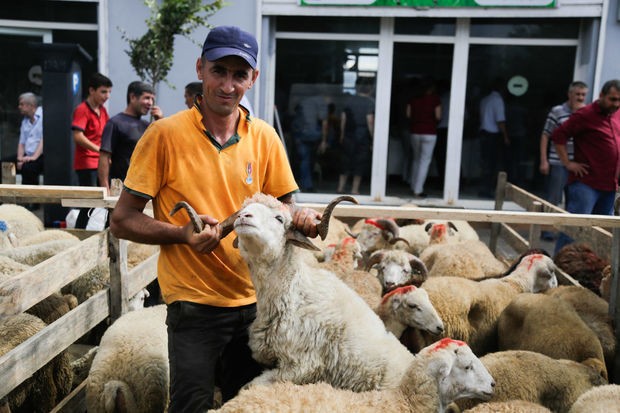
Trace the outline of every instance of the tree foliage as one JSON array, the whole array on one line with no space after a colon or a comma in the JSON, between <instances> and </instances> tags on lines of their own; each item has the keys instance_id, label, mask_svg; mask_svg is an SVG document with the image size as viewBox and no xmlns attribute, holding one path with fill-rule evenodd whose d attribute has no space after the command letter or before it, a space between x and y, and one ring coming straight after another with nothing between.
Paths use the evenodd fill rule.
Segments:
<instances>
[{"instance_id":1,"label":"tree foliage","mask_svg":"<svg viewBox=\"0 0 620 413\"><path fill-rule=\"evenodd\" d=\"M156 88L160 81L166 81L167 75L173 64L175 35L181 35L193 41L189 36L195 29L201 26L212 27L207 21L209 17L219 10L224 4L223 0L216 0L203 4L203 0L161 0L161 4L157 0L144 0L144 2L151 11L151 15L146 21L148 31L139 38L134 39L127 36L126 32L122 31L122 38L128 42L129 50L124 50L130 58L130 63L142 81L150 83Z\"/></svg>"}]
</instances>

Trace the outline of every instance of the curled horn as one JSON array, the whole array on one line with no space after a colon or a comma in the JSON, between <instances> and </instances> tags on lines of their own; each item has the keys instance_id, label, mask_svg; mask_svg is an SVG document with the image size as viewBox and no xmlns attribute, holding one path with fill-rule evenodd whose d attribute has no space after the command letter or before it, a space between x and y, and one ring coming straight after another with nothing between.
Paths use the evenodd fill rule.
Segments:
<instances>
[{"instance_id":1,"label":"curled horn","mask_svg":"<svg viewBox=\"0 0 620 413\"><path fill-rule=\"evenodd\" d=\"M199 233L204 229L204 225L201 219L195 209L185 201L180 201L174 206L170 212L170 216L174 215L177 211L183 208L186 209L191 221L194 228L194 232ZM239 213L239 211L238 210L219 224L222 228L221 239L225 238L234 228L233 224Z\"/></svg>"},{"instance_id":2,"label":"curled horn","mask_svg":"<svg viewBox=\"0 0 620 413\"><path fill-rule=\"evenodd\" d=\"M386 234L386 230L391 236L390 238L398 238L399 236L399 228L398 226L393 220L389 219L379 218L381 219L376 219L377 224L384 228L384 230L382 233L384 238L388 240L388 235Z\"/></svg>"},{"instance_id":3,"label":"curled horn","mask_svg":"<svg viewBox=\"0 0 620 413\"><path fill-rule=\"evenodd\" d=\"M389 245L393 245L400 241L400 242L404 242L407 246L407 247L411 247L411 246L408 240L404 238L400 237L395 237L389 240Z\"/></svg>"},{"instance_id":4,"label":"curled horn","mask_svg":"<svg viewBox=\"0 0 620 413\"><path fill-rule=\"evenodd\" d=\"M383 251L377 251L370 256L368 261L366 264L365 271L369 271L373 266L377 264L383 260L385 256L385 252Z\"/></svg>"},{"instance_id":5,"label":"curled horn","mask_svg":"<svg viewBox=\"0 0 620 413\"><path fill-rule=\"evenodd\" d=\"M419 258L412 254L411 255L409 261L412 271L412 273L417 270L421 277L421 281L425 281L428 277L428 271L426 266L423 261Z\"/></svg>"},{"instance_id":6,"label":"curled horn","mask_svg":"<svg viewBox=\"0 0 620 413\"><path fill-rule=\"evenodd\" d=\"M453 229L456 232L458 232L458 229L452 221L448 221L448 227Z\"/></svg>"},{"instance_id":7,"label":"curled horn","mask_svg":"<svg viewBox=\"0 0 620 413\"><path fill-rule=\"evenodd\" d=\"M426 224L425 229L424 227L425 232L428 232L434 224L433 222L430 222Z\"/></svg>"},{"instance_id":8,"label":"curled horn","mask_svg":"<svg viewBox=\"0 0 620 413\"><path fill-rule=\"evenodd\" d=\"M351 232L348 228L345 228L345 232L351 237L355 239L357 239L359 235L359 233L355 234Z\"/></svg>"},{"instance_id":9,"label":"curled horn","mask_svg":"<svg viewBox=\"0 0 620 413\"><path fill-rule=\"evenodd\" d=\"M204 225L201 219L193 207L192 207L185 201L180 201L173 207L169 214L171 217L178 211L182 208L186 209L187 212L194 228L194 232L199 233L204 229Z\"/></svg>"},{"instance_id":10,"label":"curled horn","mask_svg":"<svg viewBox=\"0 0 620 413\"><path fill-rule=\"evenodd\" d=\"M354 197L348 195L344 195L336 198L331 201L326 207L322 214L322 217L320 222L317 226L318 233L322 240L325 240L328 232L329 226L329 221L331 216L334 209L337 204L344 201L348 201L355 204L360 204Z\"/></svg>"}]
</instances>

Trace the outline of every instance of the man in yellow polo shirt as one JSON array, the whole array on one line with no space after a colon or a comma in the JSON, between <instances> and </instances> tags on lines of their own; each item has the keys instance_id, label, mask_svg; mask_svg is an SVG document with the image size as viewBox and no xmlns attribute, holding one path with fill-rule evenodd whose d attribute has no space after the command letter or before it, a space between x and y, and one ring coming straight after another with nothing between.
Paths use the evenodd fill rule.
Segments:
<instances>
[{"instance_id":1,"label":"man in yellow polo shirt","mask_svg":"<svg viewBox=\"0 0 620 413\"><path fill-rule=\"evenodd\" d=\"M292 194L298 190L283 146L273 128L261 120L253 117L238 103L255 82L259 72L256 68L258 45L254 36L236 27L222 26L210 31L204 43L202 55L196 62L197 78L203 82L203 93L192 108L151 124L138 143L132 157L122 193L111 217L111 232L118 237L138 242L162 245L158 265L158 278L164 300L168 306L167 324L170 365L170 412L197 412L212 407L216 373L224 401L233 397L241 387L262 370L252 358L247 343L247 328L255 317L256 297L247 266L232 245L233 236L221 239L220 222L240 208L243 200L257 192L270 194L287 203L293 203ZM200 233L195 234L185 214L168 215L178 201L187 201L201 216L206 228ZM304 209L294 215L294 224L309 237L317 236L316 221L321 215L311 209ZM142 213L148 200L153 200L154 219Z\"/></svg>"}]
</instances>

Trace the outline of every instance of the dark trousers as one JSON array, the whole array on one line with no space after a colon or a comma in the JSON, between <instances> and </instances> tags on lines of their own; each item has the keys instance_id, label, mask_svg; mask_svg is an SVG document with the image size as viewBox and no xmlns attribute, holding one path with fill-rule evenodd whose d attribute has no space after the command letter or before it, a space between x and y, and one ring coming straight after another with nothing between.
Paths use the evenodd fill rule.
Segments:
<instances>
[{"instance_id":1,"label":"dark trousers","mask_svg":"<svg viewBox=\"0 0 620 413\"><path fill-rule=\"evenodd\" d=\"M22 184L29 185L39 185L39 176L43 171L44 164L43 161L43 154L37 160L29 162L23 163L20 171L22 176Z\"/></svg>"},{"instance_id":2,"label":"dark trousers","mask_svg":"<svg viewBox=\"0 0 620 413\"><path fill-rule=\"evenodd\" d=\"M85 170L76 170L76 174L78 179L79 186L89 186L94 187L98 186L97 169L87 169ZM89 208L80 208L79 214L77 218L75 227L79 229L85 229L88 223L89 216L88 215Z\"/></svg>"},{"instance_id":3,"label":"dark trousers","mask_svg":"<svg viewBox=\"0 0 620 413\"><path fill-rule=\"evenodd\" d=\"M262 368L251 356L251 351L248 346L248 328L256 315L256 304L241 307L225 308L178 301L168 305L167 316L168 345L170 369L170 398L169 413L186 412L190 413L201 412L213 407L214 386L218 385L221 390L223 403L235 396L242 386L261 373Z\"/></svg>"}]
</instances>

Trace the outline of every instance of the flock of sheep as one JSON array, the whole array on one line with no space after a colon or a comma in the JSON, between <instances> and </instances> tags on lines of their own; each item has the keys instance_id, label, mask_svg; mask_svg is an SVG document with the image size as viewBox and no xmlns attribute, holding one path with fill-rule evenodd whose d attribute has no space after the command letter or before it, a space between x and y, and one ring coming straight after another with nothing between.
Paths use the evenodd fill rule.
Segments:
<instances>
[{"instance_id":1,"label":"flock of sheep","mask_svg":"<svg viewBox=\"0 0 620 413\"><path fill-rule=\"evenodd\" d=\"M250 345L254 358L263 364L266 370L216 412L392 412L614 412L620 405L620 389L610 383L616 340L604 298L580 286L558 286L556 263L538 250L521 256L511 266L496 258L465 221L416 222L400 225L390 218L364 219L351 227L329 215L336 203L348 198L339 198L327 207L320 240L309 240L291 228L291 213L276 199L260 193L247 200L234 219L234 233L241 256L248 263L257 296L257 317L250 330ZM164 412L168 402L168 368L164 305L129 312L109 327L100 341L86 380L87 412ZM19 248L16 241L26 237L6 230L0 255Z\"/></svg>"}]
</instances>

